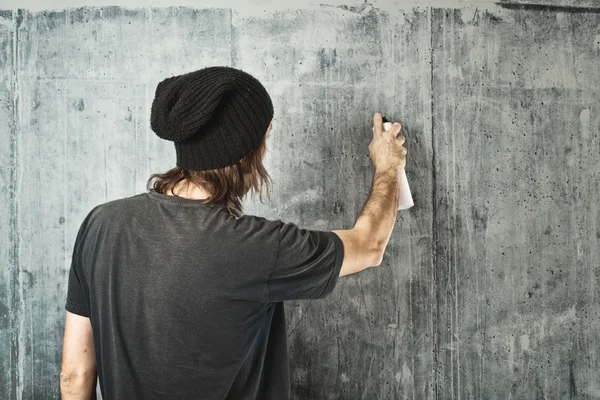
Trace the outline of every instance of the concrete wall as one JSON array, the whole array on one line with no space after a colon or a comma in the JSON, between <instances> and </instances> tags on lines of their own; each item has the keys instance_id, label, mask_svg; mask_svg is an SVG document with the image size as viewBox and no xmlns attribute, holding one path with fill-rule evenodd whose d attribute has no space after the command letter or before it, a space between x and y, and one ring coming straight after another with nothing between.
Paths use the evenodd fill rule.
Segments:
<instances>
[{"instance_id":1,"label":"concrete wall","mask_svg":"<svg viewBox=\"0 0 600 400\"><path fill-rule=\"evenodd\" d=\"M89 7L39 11L13 8L0 11L0 122L0 180L5 190L0 191L0 399L57 398L67 277L76 232L85 214L96 204L142 192L149 174L175 166L173 144L159 139L149 128L149 114L155 86L162 78L210 65L234 65L258 76L272 95L275 107L274 130L265 162L274 182L272 201L265 205L246 199L246 213L295 222L314 230L351 228L367 197L372 173L367 151L374 110L403 123L408 152L407 173L416 206L400 213L381 267L341 278L335 291L325 300L287 303L293 393L297 399L410 399L600 398L600 11L591 0L494 4L487 2L414 8L389 2L310 6L297 3L250 7L230 1L225 8L163 8Z\"/></svg>"}]
</instances>

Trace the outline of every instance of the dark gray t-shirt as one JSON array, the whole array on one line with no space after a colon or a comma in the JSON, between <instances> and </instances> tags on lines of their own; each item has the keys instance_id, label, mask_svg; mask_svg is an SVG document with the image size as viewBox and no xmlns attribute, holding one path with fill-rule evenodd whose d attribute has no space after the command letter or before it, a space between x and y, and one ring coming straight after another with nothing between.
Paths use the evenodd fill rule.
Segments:
<instances>
[{"instance_id":1,"label":"dark gray t-shirt","mask_svg":"<svg viewBox=\"0 0 600 400\"><path fill-rule=\"evenodd\" d=\"M69 277L66 310L91 318L99 379L103 399L288 399L290 395L286 329L283 300L320 299L331 293L336 285L345 252L341 240L334 232L302 229L295 224L248 215L235 219L223 206L203 204L201 200L182 199L151 191L98 205L88 213L77 234Z\"/></svg>"}]
</instances>

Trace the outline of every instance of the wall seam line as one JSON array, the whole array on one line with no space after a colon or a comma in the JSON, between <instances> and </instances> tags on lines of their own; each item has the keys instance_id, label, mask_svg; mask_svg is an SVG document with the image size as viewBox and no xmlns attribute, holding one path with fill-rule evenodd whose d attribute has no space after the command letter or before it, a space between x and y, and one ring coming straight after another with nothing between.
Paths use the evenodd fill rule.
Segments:
<instances>
[{"instance_id":1,"label":"wall seam line","mask_svg":"<svg viewBox=\"0 0 600 400\"><path fill-rule=\"evenodd\" d=\"M434 74L434 60L433 37L433 7L429 7L430 60L430 75L431 133L432 155L432 268L432 283L434 295L434 305L435 309L433 313L432 327L433 331L432 339L433 343L433 361L434 389L433 393L435 399L439 399L438 364L438 341L439 337L438 326L438 317L439 303L437 273L437 255L436 213L436 175L435 162L434 109L434 92L433 88Z\"/></svg>"},{"instance_id":2,"label":"wall seam line","mask_svg":"<svg viewBox=\"0 0 600 400\"><path fill-rule=\"evenodd\" d=\"M10 278L12 282L11 310L12 314L10 318L11 332L10 378L11 390L11 399L21 399L23 394L18 392L18 388L22 388L22 374L20 374L19 358L20 338L21 333L19 313L17 312L21 304L21 291L19 253L18 210L18 205L16 201L17 169L18 156L17 151L17 130L19 94L18 89L19 85L18 64L19 43L18 36L19 27L22 20L21 9L13 9L12 62L12 81L11 85L12 93L12 122L10 130L10 164L9 168L10 184L9 196L10 206L9 222L12 239L11 251L12 255L12 272Z\"/></svg>"}]
</instances>

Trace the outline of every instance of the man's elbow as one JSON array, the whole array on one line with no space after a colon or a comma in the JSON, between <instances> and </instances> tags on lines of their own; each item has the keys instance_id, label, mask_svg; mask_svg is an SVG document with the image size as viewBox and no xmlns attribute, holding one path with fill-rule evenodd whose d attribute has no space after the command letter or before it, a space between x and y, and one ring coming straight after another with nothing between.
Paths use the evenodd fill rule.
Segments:
<instances>
[{"instance_id":1,"label":"man's elbow","mask_svg":"<svg viewBox=\"0 0 600 400\"><path fill-rule=\"evenodd\" d=\"M97 376L97 371L69 371L61 370L60 375L60 392L63 399L78 398L76 399L88 398L92 398L92 395L95 395L95 391Z\"/></svg>"}]
</instances>

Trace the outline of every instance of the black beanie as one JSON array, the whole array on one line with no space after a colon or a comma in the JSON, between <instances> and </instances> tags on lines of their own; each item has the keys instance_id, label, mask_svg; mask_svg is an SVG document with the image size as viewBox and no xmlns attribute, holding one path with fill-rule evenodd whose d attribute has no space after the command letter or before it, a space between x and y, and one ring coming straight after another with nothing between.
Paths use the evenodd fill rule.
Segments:
<instances>
[{"instance_id":1,"label":"black beanie","mask_svg":"<svg viewBox=\"0 0 600 400\"><path fill-rule=\"evenodd\" d=\"M261 83L248 73L231 67L221 66L213 66L162 80L157 86L151 110L151 128L159 137L174 142L177 160L176 164L179 168L189 170L205 170L216 169L234 164L251 152L257 149L265 135L274 113L271 98Z\"/></svg>"}]
</instances>

